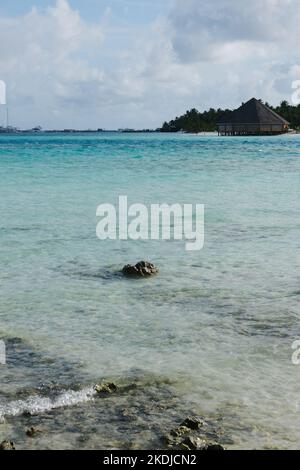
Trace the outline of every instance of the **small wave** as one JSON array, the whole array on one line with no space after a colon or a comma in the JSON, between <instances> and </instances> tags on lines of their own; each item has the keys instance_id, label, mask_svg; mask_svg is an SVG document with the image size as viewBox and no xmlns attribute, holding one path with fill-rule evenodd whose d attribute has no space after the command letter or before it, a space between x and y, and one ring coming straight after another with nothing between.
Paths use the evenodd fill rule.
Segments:
<instances>
[{"instance_id":1,"label":"small wave","mask_svg":"<svg viewBox=\"0 0 300 470\"><path fill-rule=\"evenodd\" d=\"M44 227L41 225L33 225L29 226L20 226L4 227L0 227L0 232L8 233L13 232L20 232L35 231L40 230Z\"/></svg>"},{"instance_id":2,"label":"small wave","mask_svg":"<svg viewBox=\"0 0 300 470\"><path fill-rule=\"evenodd\" d=\"M300 290L297 290L293 292L289 295L292 296L300 296Z\"/></svg>"},{"instance_id":3,"label":"small wave","mask_svg":"<svg viewBox=\"0 0 300 470\"><path fill-rule=\"evenodd\" d=\"M54 409L73 406L90 401L95 397L97 393L93 387L88 387L78 391L68 390L52 399L46 397L36 396L32 396L24 400L19 400L13 401L0 405L0 421L3 421L5 418L17 416L25 414L35 415L50 411Z\"/></svg>"}]
</instances>

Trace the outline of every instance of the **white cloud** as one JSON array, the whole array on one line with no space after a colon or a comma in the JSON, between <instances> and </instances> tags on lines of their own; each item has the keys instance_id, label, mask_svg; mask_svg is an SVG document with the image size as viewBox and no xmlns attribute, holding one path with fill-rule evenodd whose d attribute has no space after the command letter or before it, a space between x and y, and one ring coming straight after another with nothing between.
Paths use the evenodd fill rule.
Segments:
<instances>
[{"instance_id":1,"label":"white cloud","mask_svg":"<svg viewBox=\"0 0 300 470\"><path fill-rule=\"evenodd\" d=\"M276 45L286 47L287 44L297 43L297 35L300 16L300 5L298 0L252 0L248 2L237 0L188 0L184 2L177 0L169 18L171 35L174 49L182 62L200 60L208 61L221 60L226 55L229 61L232 57L241 60L241 48L245 54L244 58L248 58L247 49L251 52L260 45L267 48Z\"/></svg>"},{"instance_id":2,"label":"white cloud","mask_svg":"<svg viewBox=\"0 0 300 470\"><path fill-rule=\"evenodd\" d=\"M84 22L77 11L72 10L66 0L58 0L55 7L48 8L45 13L40 13L34 8L25 16L13 19L0 19L0 44L5 45L0 48L0 69L7 84L9 99L15 118L24 125L29 122L25 115L31 114L31 123L34 119L47 121L47 116L51 118L52 111L59 107L60 101L76 98L76 93L81 86L85 86L93 81L101 82L103 75L100 71L90 65L88 61L90 48L99 50L104 38L101 26L92 26Z\"/></svg>"},{"instance_id":3,"label":"white cloud","mask_svg":"<svg viewBox=\"0 0 300 470\"><path fill-rule=\"evenodd\" d=\"M252 0L248 2L237 0L188 0L182 1L176 0L168 19L169 35L173 49L179 63L185 66L192 65L198 70L202 80L202 89L196 96L205 105L236 105L250 97L256 96L277 104L282 99L290 99L292 78L298 73L299 56L298 45L300 17L300 2L296 0Z\"/></svg>"},{"instance_id":4,"label":"white cloud","mask_svg":"<svg viewBox=\"0 0 300 470\"><path fill-rule=\"evenodd\" d=\"M190 97L192 88L201 86L199 72L192 66L181 66L175 60L165 21L158 21L136 36L134 45L127 50L120 44L114 47L110 46L117 28L110 28L111 11L106 11L102 22L98 25L93 25L84 21L78 12L72 9L66 0L58 0L55 7L49 8L44 12L34 9L23 17L0 20L0 44L10 44L9 48L0 48L0 69L9 89L9 101L13 122L21 127L39 124L48 127L77 127L159 126L164 117L172 112L173 107L177 104L179 109L186 106L186 97ZM176 95L175 105L169 106L174 100ZM123 27L122 34L127 34ZM106 64L112 60L114 64Z\"/></svg>"},{"instance_id":5,"label":"white cloud","mask_svg":"<svg viewBox=\"0 0 300 470\"><path fill-rule=\"evenodd\" d=\"M274 103L291 97L291 81L299 78L300 63L298 51L298 25L300 21L300 2L296 0L254 0L246 3L239 0L197 0L173 1L173 7L168 14L143 27L116 23L114 11L106 10L100 24L88 22L64 0L57 0L56 5L44 11L36 9L21 17L0 19L0 78L6 81L13 123L24 127L40 124L46 127L152 127L159 126L164 119L169 119L191 107L206 108L212 106L234 106L255 95Z\"/></svg>"}]
</instances>

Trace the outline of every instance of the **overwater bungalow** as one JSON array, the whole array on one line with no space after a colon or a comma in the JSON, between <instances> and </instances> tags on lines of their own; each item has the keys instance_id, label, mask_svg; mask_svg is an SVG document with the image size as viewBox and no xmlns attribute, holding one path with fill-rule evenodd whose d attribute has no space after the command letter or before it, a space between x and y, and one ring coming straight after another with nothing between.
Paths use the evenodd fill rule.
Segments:
<instances>
[{"instance_id":1,"label":"overwater bungalow","mask_svg":"<svg viewBox=\"0 0 300 470\"><path fill-rule=\"evenodd\" d=\"M254 98L253 98L237 109L224 114L218 123L218 131L219 135L226 136L259 135L275 135L287 133L289 130L289 122L280 116L260 101Z\"/></svg>"}]
</instances>

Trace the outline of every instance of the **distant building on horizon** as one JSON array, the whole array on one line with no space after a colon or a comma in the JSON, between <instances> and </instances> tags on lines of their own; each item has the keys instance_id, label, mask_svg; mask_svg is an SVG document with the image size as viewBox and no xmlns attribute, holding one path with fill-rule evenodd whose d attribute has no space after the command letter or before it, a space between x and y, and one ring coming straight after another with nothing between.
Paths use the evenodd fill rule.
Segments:
<instances>
[{"instance_id":1,"label":"distant building on horizon","mask_svg":"<svg viewBox=\"0 0 300 470\"><path fill-rule=\"evenodd\" d=\"M261 135L277 135L287 133L289 130L289 122L280 116L275 112L256 98L253 98L237 109L224 114L218 122L218 134L224 136Z\"/></svg>"}]
</instances>

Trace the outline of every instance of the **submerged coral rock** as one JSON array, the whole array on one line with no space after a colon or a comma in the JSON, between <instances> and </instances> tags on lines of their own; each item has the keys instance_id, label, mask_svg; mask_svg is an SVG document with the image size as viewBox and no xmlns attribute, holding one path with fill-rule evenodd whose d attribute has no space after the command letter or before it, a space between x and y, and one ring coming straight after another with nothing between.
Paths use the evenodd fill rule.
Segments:
<instances>
[{"instance_id":1,"label":"submerged coral rock","mask_svg":"<svg viewBox=\"0 0 300 470\"><path fill-rule=\"evenodd\" d=\"M226 450L218 443L219 435L212 424L197 416L188 416L178 427L173 429L167 434L163 435L162 442L168 447L166 448L175 450L180 449L191 451L195 450L202 451L219 451Z\"/></svg>"},{"instance_id":2,"label":"submerged coral rock","mask_svg":"<svg viewBox=\"0 0 300 470\"><path fill-rule=\"evenodd\" d=\"M95 386L94 389L99 395L106 395L111 394L117 391L117 386L113 383L103 383Z\"/></svg>"},{"instance_id":3,"label":"submerged coral rock","mask_svg":"<svg viewBox=\"0 0 300 470\"><path fill-rule=\"evenodd\" d=\"M225 451L225 448L219 444L208 444L206 448L207 451Z\"/></svg>"},{"instance_id":4,"label":"submerged coral rock","mask_svg":"<svg viewBox=\"0 0 300 470\"><path fill-rule=\"evenodd\" d=\"M185 427L191 430L197 430L201 428L207 424L204 420L200 418L195 416L191 416L191 417L186 418L181 425L181 427Z\"/></svg>"},{"instance_id":5,"label":"submerged coral rock","mask_svg":"<svg viewBox=\"0 0 300 470\"><path fill-rule=\"evenodd\" d=\"M190 429L185 426L179 426L178 428L171 430L170 434L174 437L179 437L186 434L190 432Z\"/></svg>"},{"instance_id":6,"label":"submerged coral rock","mask_svg":"<svg viewBox=\"0 0 300 470\"><path fill-rule=\"evenodd\" d=\"M225 451L224 447L219 444L215 443L208 443L206 440L199 437L190 436L181 441L181 448L188 450L212 451Z\"/></svg>"},{"instance_id":7,"label":"submerged coral rock","mask_svg":"<svg viewBox=\"0 0 300 470\"><path fill-rule=\"evenodd\" d=\"M183 449L190 450L206 450L207 448L207 442L204 440L198 437L191 437L189 436L182 441L181 446Z\"/></svg>"},{"instance_id":8,"label":"submerged coral rock","mask_svg":"<svg viewBox=\"0 0 300 470\"><path fill-rule=\"evenodd\" d=\"M134 277L148 277L156 275L159 271L157 267L153 264L145 261L141 261L134 266L132 265L128 265L124 266L122 271L125 276Z\"/></svg>"},{"instance_id":9,"label":"submerged coral rock","mask_svg":"<svg viewBox=\"0 0 300 470\"><path fill-rule=\"evenodd\" d=\"M26 430L26 432L27 437L28 437L32 438L37 436L37 435L41 433L41 431L39 429L32 427Z\"/></svg>"},{"instance_id":10,"label":"submerged coral rock","mask_svg":"<svg viewBox=\"0 0 300 470\"><path fill-rule=\"evenodd\" d=\"M3 450L1 451L10 450L15 450L15 446L13 442L11 441L2 441L4 442L0 443L0 451Z\"/></svg>"}]
</instances>

